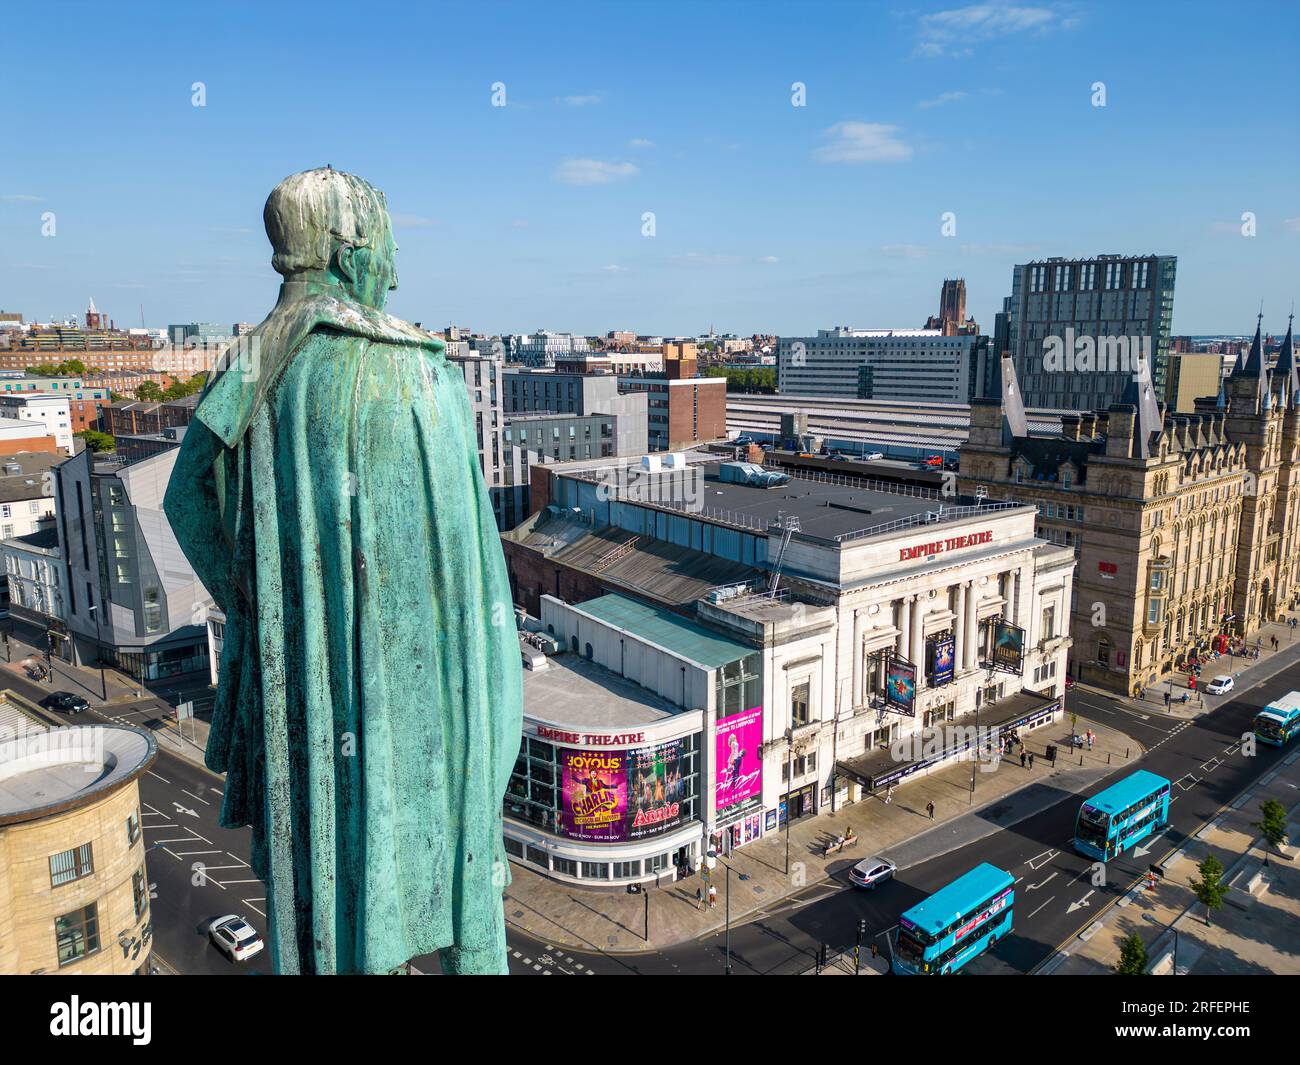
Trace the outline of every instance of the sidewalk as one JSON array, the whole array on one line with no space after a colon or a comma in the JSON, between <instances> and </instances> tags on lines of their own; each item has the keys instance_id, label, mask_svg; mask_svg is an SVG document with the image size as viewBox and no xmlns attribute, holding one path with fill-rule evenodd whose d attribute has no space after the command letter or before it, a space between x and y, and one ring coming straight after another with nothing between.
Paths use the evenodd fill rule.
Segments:
<instances>
[{"instance_id":1,"label":"sidewalk","mask_svg":"<svg viewBox=\"0 0 1300 1065\"><path fill-rule=\"evenodd\" d=\"M154 682L152 688L112 668L101 670L96 667L75 666L56 656L51 664L53 675L44 681L37 681L26 672L25 663L45 665L44 648L39 639L40 623L14 612L14 630L9 639L9 661L0 661L0 679L6 670L49 692L68 691L83 697L103 716L118 723L149 729L161 748L201 766L208 735L212 691L205 678L183 677L174 682ZM199 715L178 725L171 714L175 704L193 698Z\"/></svg>"},{"instance_id":2,"label":"sidewalk","mask_svg":"<svg viewBox=\"0 0 1300 1065\"><path fill-rule=\"evenodd\" d=\"M973 801L971 795L971 762L961 761L897 788L889 805L882 796L869 796L851 805L792 824L789 831L789 874L785 873L786 832L773 832L720 860L715 870L649 890L648 895L629 895L621 888L593 889L557 882L526 866L511 862L512 882L506 893L506 921L539 940L572 949L635 953L693 940L725 927L727 884L726 864L730 864L731 918L733 925L751 919L790 896L803 893L810 898L846 886L848 869L859 861L883 853L903 870L1006 828L1085 788L1145 753L1135 740L1111 727L1081 718L1079 732L1091 726L1098 736L1093 751L1069 750L1069 719L1025 736L1036 759L1034 769L1022 768L1018 759L1005 759L994 769L978 766ZM823 847L848 827L861 839L856 847L828 858ZM697 905L696 891L712 883L718 888L717 908ZM1043 757L1044 746L1057 743L1060 752L1055 769ZM649 902L650 942L644 939L646 898ZM926 803L935 804L935 821L927 817Z\"/></svg>"},{"instance_id":3,"label":"sidewalk","mask_svg":"<svg viewBox=\"0 0 1300 1065\"><path fill-rule=\"evenodd\" d=\"M1296 823L1300 782L1300 750L1295 751L1275 770L1265 775L1190 839L1165 865L1165 878L1150 892L1141 883L1084 931L1067 950L1054 956L1040 969L1044 975L1112 974L1119 960L1121 940L1136 931L1146 944L1149 972L1172 976L1176 952L1177 975L1233 975L1300 974L1300 863L1294 860L1300 828ZM1224 881L1232 886L1223 906L1205 924L1205 909L1188 885L1199 877L1197 866L1211 852L1225 867ZM1289 860L1270 851L1265 862L1265 847L1252 823L1260 820L1260 804L1271 797L1288 809Z\"/></svg>"},{"instance_id":4,"label":"sidewalk","mask_svg":"<svg viewBox=\"0 0 1300 1065\"><path fill-rule=\"evenodd\" d=\"M1114 700L1140 712L1186 720L1198 717L1235 698L1241 691L1261 682L1300 660L1300 631L1295 630L1285 621L1267 623L1248 643L1252 647L1258 642L1261 648L1259 660L1247 659L1241 656L1224 655L1203 664L1196 691L1187 689L1187 672L1167 673L1147 688L1144 699L1120 695L1107 689L1081 683L1075 685L1071 692L1094 694ZM1235 678L1235 690L1223 696L1206 695L1202 688L1221 673ZM1164 700L1165 693L1171 690L1172 679L1172 701L1167 709ZM1270 636L1280 640L1277 652L1271 649ZM1186 705L1177 702L1184 693L1191 695Z\"/></svg>"}]
</instances>

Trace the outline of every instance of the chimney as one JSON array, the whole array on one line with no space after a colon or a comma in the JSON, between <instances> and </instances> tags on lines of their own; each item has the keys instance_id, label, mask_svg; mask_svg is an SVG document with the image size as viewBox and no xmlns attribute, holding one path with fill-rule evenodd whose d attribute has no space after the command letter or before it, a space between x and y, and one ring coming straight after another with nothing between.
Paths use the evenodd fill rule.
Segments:
<instances>
[{"instance_id":1,"label":"chimney","mask_svg":"<svg viewBox=\"0 0 1300 1065\"><path fill-rule=\"evenodd\" d=\"M1113 458L1131 458L1133 453L1133 437L1137 411L1136 406L1129 404L1112 404L1109 410L1106 455Z\"/></svg>"},{"instance_id":2,"label":"chimney","mask_svg":"<svg viewBox=\"0 0 1300 1065\"><path fill-rule=\"evenodd\" d=\"M1066 440L1076 441L1080 440L1080 428L1082 419L1079 414L1071 413L1067 413L1062 416L1062 435Z\"/></svg>"}]
</instances>

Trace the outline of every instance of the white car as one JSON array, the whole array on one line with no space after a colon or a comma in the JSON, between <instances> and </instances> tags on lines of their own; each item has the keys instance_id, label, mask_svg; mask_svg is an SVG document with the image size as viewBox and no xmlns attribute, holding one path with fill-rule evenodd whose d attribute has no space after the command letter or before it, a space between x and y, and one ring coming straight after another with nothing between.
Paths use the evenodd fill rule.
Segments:
<instances>
[{"instance_id":1,"label":"white car","mask_svg":"<svg viewBox=\"0 0 1300 1065\"><path fill-rule=\"evenodd\" d=\"M1218 695L1222 695L1232 691L1235 685L1233 677L1225 675L1220 675L1213 678L1213 680L1208 684L1206 689L1209 694Z\"/></svg>"},{"instance_id":2,"label":"white car","mask_svg":"<svg viewBox=\"0 0 1300 1065\"><path fill-rule=\"evenodd\" d=\"M855 864L849 871L849 879L854 886L864 888L874 888L880 883L893 877L897 866L891 861L882 857L870 857Z\"/></svg>"},{"instance_id":3,"label":"white car","mask_svg":"<svg viewBox=\"0 0 1300 1065\"><path fill-rule=\"evenodd\" d=\"M864 459L868 461L874 461L883 460L885 457L883 453L878 451L864 454Z\"/></svg>"},{"instance_id":4,"label":"white car","mask_svg":"<svg viewBox=\"0 0 1300 1065\"><path fill-rule=\"evenodd\" d=\"M261 952L265 948L260 934L241 916L232 914L217 918L209 925L209 936L213 943L232 961L243 961Z\"/></svg>"}]
</instances>

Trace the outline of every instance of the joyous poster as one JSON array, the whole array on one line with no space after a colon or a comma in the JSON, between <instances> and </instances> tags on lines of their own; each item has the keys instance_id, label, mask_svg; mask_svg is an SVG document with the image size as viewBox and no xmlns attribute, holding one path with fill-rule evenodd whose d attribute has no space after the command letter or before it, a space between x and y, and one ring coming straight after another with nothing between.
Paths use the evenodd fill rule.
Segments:
<instances>
[{"instance_id":1,"label":"joyous poster","mask_svg":"<svg viewBox=\"0 0 1300 1065\"><path fill-rule=\"evenodd\" d=\"M936 686L942 685L950 682L954 677L955 644L954 637L950 634L940 634L931 640L931 683Z\"/></svg>"},{"instance_id":2,"label":"joyous poster","mask_svg":"<svg viewBox=\"0 0 1300 1065\"><path fill-rule=\"evenodd\" d=\"M885 694L886 707L894 711L914 716L916 668L912 663L896 656L891 656L886 665Z\"/></svg>"},{"instance_id":3,"label":"joyous poster","mask_svg":"<svg viewBox=\"0 0 1300 1065\"><path fill-rule=\"evenodd\" d=\"M628 758L625 752L596 751L564 749L560 751L562 771L562 830L566 836L579 840L603 842L612 842L624 840L628 809Z\"/></svg>"},{"instance_id":4,"label":"joyous poster","mask_svg":"<svg viewBox=\"0 0 1300 1065\"><path fill-rule=\"evenodd\" d=\"M753 799L761 800L762 707L756 707L733 715L717 722L715 774L716 808L719 813Z\"/></svg>"},{"instance_id":5,"label":"joyous poster","mask_svg":"<svg viewBox=\"0 0 1300 1065\"><path fill-rule=\"evenodd\" d=\"M673 740L655 746L628 752L628 814L627 838L636 840L676 827L682 822L683 801L686 797L686 768L682 740Z\"/></svg>"}]
</instances>

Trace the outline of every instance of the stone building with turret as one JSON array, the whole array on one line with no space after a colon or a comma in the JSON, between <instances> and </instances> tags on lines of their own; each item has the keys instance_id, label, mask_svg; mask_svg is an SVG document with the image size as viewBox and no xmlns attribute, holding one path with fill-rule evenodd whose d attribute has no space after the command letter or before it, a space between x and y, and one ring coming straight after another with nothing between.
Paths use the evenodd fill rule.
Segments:
<instances>
[{"instance_id":1,"label":"stone building with turret","mask_svg":"<svg viewBox=\"0 0 1300 1065\"><path fill-rule=\"evenodd\" d=\"M1216 395L1198 399L1193 414L1170 413L1158 401L1145 369L1131 381L1121 400L1105 410L1063 415L1060 436L1030 436L1012 362L1003 358L1001 395L972 401L969 441L960 449L959 492L1037 505L1039 536L1074 549L1077 557L1070 670L1077 679L1128 695L1187 664L1189 659L1236 636L1253 637L1264 623L1278 619L1297 598L1296 528L1300 515L1300 383L1290 328L1272 368L1257 328L1253 344Z\"/></svg>"}]
</instances>

